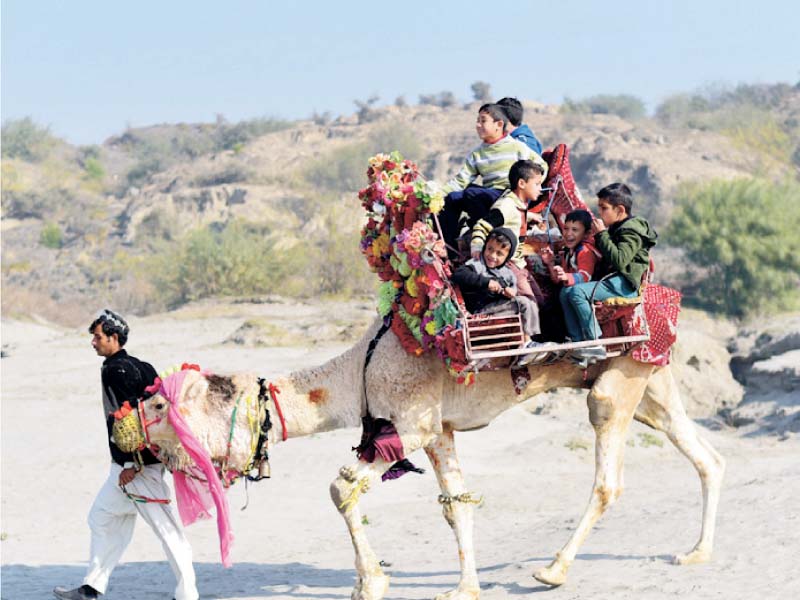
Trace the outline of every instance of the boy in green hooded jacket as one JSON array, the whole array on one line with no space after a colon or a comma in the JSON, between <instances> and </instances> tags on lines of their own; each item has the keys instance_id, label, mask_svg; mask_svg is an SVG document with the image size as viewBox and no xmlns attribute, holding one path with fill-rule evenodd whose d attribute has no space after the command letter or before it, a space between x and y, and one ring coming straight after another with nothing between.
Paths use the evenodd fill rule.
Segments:
<instances>
[{"instance_id":1,"label":"boy in green hooded jacket","mask_svg":"<svg viewBox=\"0 0 800 600\"><path fill-rule=\"evenodd\" d=\"M601 252L607 272L615 274L599 282L590 282L563 288L559 295L569 336L572 341L594 340L600 337L600 329L592 309L592 301L601 301L614 297L634 297L638 295L642 279L649 267L649 250L656 244L657 234L643 217L631 216L632 204L632 193L629 187L622 183L613 183L600 190L597 195L600 218L594 218L592 228L595 235L595 246ZM572 355L580 362L588 358L595 359L604 358L604 348L577 349Z\"/></svg>"}]
</instances>

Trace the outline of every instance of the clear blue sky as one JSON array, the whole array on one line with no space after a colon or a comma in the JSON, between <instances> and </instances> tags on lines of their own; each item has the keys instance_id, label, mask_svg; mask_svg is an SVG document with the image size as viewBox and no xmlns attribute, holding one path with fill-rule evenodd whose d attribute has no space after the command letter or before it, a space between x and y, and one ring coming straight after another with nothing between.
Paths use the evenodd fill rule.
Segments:
<instances>
[{"instance_id":1,"label":"clear blue sky","mask_svg":"<svg viewBox=\"0 0 800 600\"><path fill-rule=\"evenodd\" d=\"M304 118L316 112L353 113L353 100L379 94L382 103L391 103L399 94L416 103L419 94L450 90L463 100L471 99L470 84L479 79L490 83L494 94L551 102L601 93L629 93L643 98L651 107L668 95L714 83L796 83L800 77L800 11L797 0L651 0L459 1L413 0L390 2L370 1L141 0L137 2L2 0L2 120L30 116L75 143L97 143L125 128L161 122L209 122L219 113L232 120L261 116Z\"/></svg>"}]
</instances>

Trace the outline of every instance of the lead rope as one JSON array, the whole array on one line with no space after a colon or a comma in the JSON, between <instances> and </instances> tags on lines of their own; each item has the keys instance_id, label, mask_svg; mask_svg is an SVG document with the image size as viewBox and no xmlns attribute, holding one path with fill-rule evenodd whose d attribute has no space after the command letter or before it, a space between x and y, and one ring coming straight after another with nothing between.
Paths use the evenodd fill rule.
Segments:
<instances>
[{"instance_id":1,"label":"lead rope","mask_svg":"<svg viewBox=\"0 0 800 600\"><path fill-rule=\"evenodd\" d=\"M280 393L280 389L272 383L270 382L268 386L269 392L272 399L275 405L276 410L278 414L282 429L282 441L286 441L288 439L288 435L285 421L284 416L277 399L277 394Z\"/></svg>"},{"instance_id":2,"label":"lead rope","mask_svg":"<svg viewBox=\"0 0 800 600\"><path fill-rule=\"evenodd\" d=\"M249 482L269 478L268 469L269 465L267 448L268 442L268 433L272 426L268 408L266 405L265 380L259 377L259 393L256 408L257 413L263 404L265 413L264 422L259 425L257 417L253 415L248 402L248 419L251 429L251 459L245 472L245 491L246 501L240 510L244 511L249 506ZM284 415L276 396L281 392L279 388L270 382L266 387L274 403L282 429L282 442L289 438ZM255 477L249 474L257 459L259 464L259 472ZM266 462L266 470L261 466Z\"/></svg>"},{"instance_id":3,"label":"lead rope","mask_svg":"<svg viewBox=\"0 0 800 600\"><path fill-rule=\"evenodd\" d=\"M258 422L259 400L257 399L255 403L255 415L253 409L253 404L250 402L251 396L247 396L247 418L251 436L250 453L250 459L247 466L244 471L245 498L245 502L240 510L243 511L249 506L249 483L251 479L249 473L252 469L255 462L258 449L260 426Z\"/></svg>"},{"instance_id":4,"label":"lead rope","mask_svg":"<svg viewBox=\"0 0 800 600\"><path fill-rule=\"evenodd\" d=\"M168 499L151 498L149 497L128 492L125 485L122 485L121 488L123 492L128 498L134 502L139 503L145 503L170 504L172 500Z\"/></svg>"},{"instance_id":5,"label":"lead rope","mask_svg":"<svg viewBox=\"0 0 800 600\"><path fill-rule=\"evenodd\" d=\"M227 444L225 457L220 467L220 477L225 488L227 488L231 485L231 481L228 478L227 471L227 467L230 456L232 443L235 427L236 417L240 400L242 396L242 392L240 392L237 397L232 413L231 422Z\"/></svg>"},{"instance_id":6,"label":"lead rope","mask_svg":"<svg viewBox=\"0 0 800 600\"><path fill-rule=\"evenodd\" d=\"M165 505L172 503L170 498L153 498L129 492L127 490L125 485L120 485L122 492L132 501L136 503L155 503ZM150 449L151 446L147 429L148 425L154 422L147 423L144 413L141 398L137 405L137 410L141 423L143 436L145 441L143 447ZM138 474L144 467L144 461L139 448L134 453L134 468Z\"/></svg>"}]
</instances>

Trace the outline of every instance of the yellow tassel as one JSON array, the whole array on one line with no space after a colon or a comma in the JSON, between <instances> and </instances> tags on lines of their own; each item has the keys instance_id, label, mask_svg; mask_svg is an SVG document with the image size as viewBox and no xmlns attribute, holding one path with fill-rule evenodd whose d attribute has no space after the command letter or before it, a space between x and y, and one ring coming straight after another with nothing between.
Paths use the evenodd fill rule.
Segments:
<instances>
[{"instance_id":1,"label":"yellow tassel","mask_svg":"<svg viewBox=\"0 0 800 600\"><path fill-rule=\"evenodd\" d=\"M131 412L121 419L117 419L112 426L112 436L116 445L124 452L133 452L142 446L145 441L140 422L137 416L136 412Z\"/></svg>"},{"instance_id":2,"label":"yellow tassel","mask_svg":"<svg viewBox=\"0 0 800 600\"><path fill-rule=\"evenodd\" d=\"M355 486L348 497L339 505L339 508L345 510L345 512L349 512L357 503L361 494L367 491L369 487L369 481L368 477L363 477Z\"/></svg>"}]
</instances>

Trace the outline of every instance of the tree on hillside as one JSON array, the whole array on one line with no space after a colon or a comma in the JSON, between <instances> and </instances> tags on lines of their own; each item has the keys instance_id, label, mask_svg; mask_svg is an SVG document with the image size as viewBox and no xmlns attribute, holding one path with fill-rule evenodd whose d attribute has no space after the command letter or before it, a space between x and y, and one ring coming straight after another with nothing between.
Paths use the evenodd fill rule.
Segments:
<instances>
[{"instance_id":1,"label":"tree on hillside","mask_svg":"<svg viewBox=\"0 0 800 600\"><path fill-rule=\"evenodd\" d=\"M17 158L31 162L38 162L47 157L57 141L55 137L51 135L49 128L38 126L29 116L21 119L10 120L2 124L2 156L8 158Z\"/></svg>"},{"instance_id":2,"label":"tree on hillside","mask_svg":"<svg viewBox=\"0 0 800 600\"><path fill-rule=\"evenodd\" d=\"M491 97L490 84L482 81L477 81L471 84L471 90L475 101L483 103L487 103L491 101Z\"/></svg>"},{"instance_id":3,"label":"tree on hillside","mask_svg":"<svg viewBox=\"0 0 800 600\"><path fill-rule=\"evenodd\" d=\"M573 100L566 97L560 111L566 114L613 114L625 119L636 119L643 118L646 114L646 108L644 102L637 97L626 94L611 95L606 93L589 97L582 100Z\"/></svg>"},{"instance_id":4,"label":"tree on hillside","mask_svg":"<svg viewBox=\"0 0 800 600\"><path fill-rule=\"evenodd\" d=\"M704 185L685 186L679 193L677 207L665 236L668 242L685 250L689 259L705 273L693 289L685 290L687 303L709 310L740 318L750 315L797 307L800 302L800 213L796 207L796 199L800 193L800 185L793 181L777 185L768 181L753 179L740 179L732 181L713 181Z\"/></svg>"},{"instance_id":5,"label":"tree on hillside","mask_svg":"<svg viewBox=\"0 0 800 600\"><path fill-rule=\"evenodd\" d=\"M373 95L364 101L360 100L353 100L357 108L357 116L359 124L367 123L375 120L379 117L380 113L375 107L380 98L376 95Z\"/></svg>"},{"instance_id":6,"label":"tree on hillside","mask_svg":"<svg viewBox=\"0 0 800 600\"><path fill-rule=\"evenodd\" d=\"M442 91L442 92L431 94L423 94L419 95L419 105L429 105L438 106L442 108L449 108L457 105L458 102L454 93L449 91Z\"/></svg>"}]
</instances>

